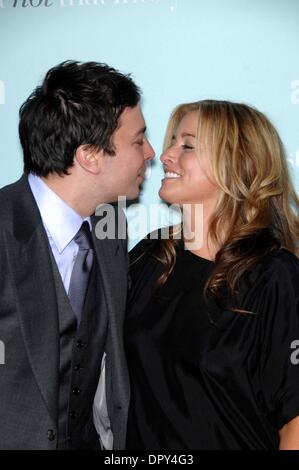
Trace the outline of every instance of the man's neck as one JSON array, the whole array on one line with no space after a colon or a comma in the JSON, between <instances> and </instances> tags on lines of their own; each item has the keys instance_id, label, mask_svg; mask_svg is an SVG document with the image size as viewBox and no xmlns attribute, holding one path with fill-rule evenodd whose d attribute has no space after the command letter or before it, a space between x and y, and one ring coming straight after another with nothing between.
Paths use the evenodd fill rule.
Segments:
<instances>
[{"instance_id":1,"label":"man's neck","mask_svg":"<svg viewBox=\"0 0 299 470\"><path fill-rule=\"evenodd\" d=\"M75 182L73 178L69 175L64 176L54 175L49 175L41 178L46 185L53 191L67 204L83 218L88 217L94 213L96 206L89 200L88 195L88 191L84 192Z\"/></svg>"}]
</instances>

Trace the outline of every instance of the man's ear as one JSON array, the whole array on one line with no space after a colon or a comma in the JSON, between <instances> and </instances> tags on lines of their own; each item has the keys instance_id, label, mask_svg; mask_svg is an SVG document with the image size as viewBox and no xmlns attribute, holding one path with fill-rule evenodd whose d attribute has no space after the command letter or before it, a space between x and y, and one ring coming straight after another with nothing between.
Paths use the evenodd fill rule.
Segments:
<instances>
[{"instance_id":1,"label":"man's ear","mask_svg":"<svg viewBox=\"0 0 299 470\"><path fill-rule=\"evenodd\" d=\"M103 150L97 150L87 145L80 145L75 152L75 159L77 162L84 170L94 174L100 173L101 169L101 165L103 154Z\"/></svg>"}]
</instances>

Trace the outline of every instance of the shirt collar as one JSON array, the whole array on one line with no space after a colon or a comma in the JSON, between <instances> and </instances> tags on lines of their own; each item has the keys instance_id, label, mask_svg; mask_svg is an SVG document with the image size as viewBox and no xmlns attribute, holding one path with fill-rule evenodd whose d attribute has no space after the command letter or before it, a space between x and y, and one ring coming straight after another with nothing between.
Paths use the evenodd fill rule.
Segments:
<instances>
[{"instance_id":1,"label":"shirt collar","mask_svg":"<svg viewBox=\"0 0 299 470\"><path fill-rule=\"evenodd\" d=\"M28 181L32 192L38 207L45 227L48 235L52 238L56 246L56 247L60 254L72 240L77 233L84 221L88 222L91 230L91 225L90 216L84 219L54 192L47 185L41 178L31 173L28 176Z\"/></svg>"}]
</instances>

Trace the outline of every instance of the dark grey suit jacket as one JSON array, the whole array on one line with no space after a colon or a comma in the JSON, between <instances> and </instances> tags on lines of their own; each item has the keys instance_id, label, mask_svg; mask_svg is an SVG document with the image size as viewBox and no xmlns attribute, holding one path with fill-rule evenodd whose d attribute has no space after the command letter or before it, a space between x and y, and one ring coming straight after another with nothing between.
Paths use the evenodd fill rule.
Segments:
<instances>
[{"instance_id":1,"label":"dark grey suit jacket","mask_svg":"<svg viewBox=\"0 0 299 470\"><path fill-rule=\"evenodd\" d=\"M56 449L56 441L49 439L48 430L57 430L58 399L59 341L58 316L56 294L50 257L50 248L42 220L28 183L25 174L19 181L0 190L0 340L5 344L5 364L0 366L0 449ZM107 342L105 349L107 354L106 363L107 400L114 437L114 449L124 449L129 398L129 384L123 344L123 325L126 301L128 268L126 240L109 239L99 240L94 236L94 244L102 278L109 319ZM97 217L93 216L92 222L95 227L97 221Z\"/></svg>"}]
</instances>

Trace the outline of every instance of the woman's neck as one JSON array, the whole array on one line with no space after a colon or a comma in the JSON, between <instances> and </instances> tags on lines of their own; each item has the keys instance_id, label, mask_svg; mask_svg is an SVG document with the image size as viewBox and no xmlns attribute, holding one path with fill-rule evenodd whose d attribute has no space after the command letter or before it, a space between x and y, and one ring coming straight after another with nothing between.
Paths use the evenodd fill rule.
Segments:
<instances>
[{"instance_id":1,"label":"woman's neck","mask_svg":"<svg viewBox=\"0 0 299 470\"><path fill-rule=\"evenodd\" d=\"M216 254L219 249L219 247L212 243L211 238L209 235L210 224L210 220L212 212L211 208L209 208L208 204L200 204L184 204L182 209L183 211L183 224L184 242L186 249L201 257L214 261Z\"/></svg>"}]
</instances>

